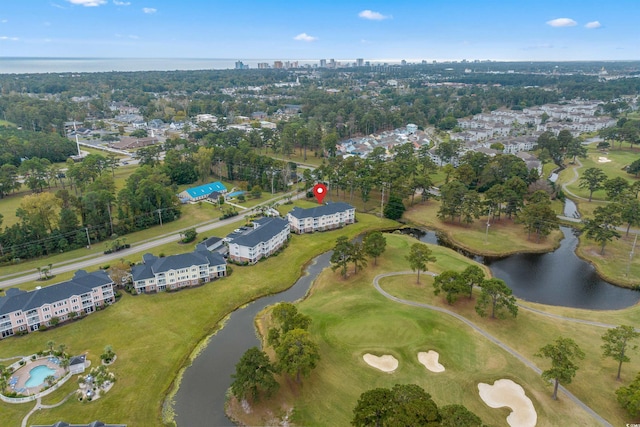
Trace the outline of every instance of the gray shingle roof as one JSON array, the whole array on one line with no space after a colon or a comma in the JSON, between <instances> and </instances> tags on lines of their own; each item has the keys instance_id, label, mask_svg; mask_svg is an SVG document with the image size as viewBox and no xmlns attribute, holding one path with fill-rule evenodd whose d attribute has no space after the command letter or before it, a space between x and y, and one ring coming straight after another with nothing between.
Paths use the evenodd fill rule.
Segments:
<instances>
[{"instance_id":1,"label":"gray shingle roof","mask_svg":"<svg viewBox=\"0 0 640 427\"><path fill-rule=\"evenodd\" d=\"M63 300L75 295L79 296L88 292L91 292L92 288L108 284L113 283L105 271L100 270L92 273L88 273L83 270L78 270L70 281L63 282L38 289L28 292L15 289L9 289L4 297L0 297L0 315L6 314L20 310L25 311L40 307L45 304Z\"/></svg>"},{"instance_id":2,"label":"gray shingle roof","mask_svg":"<svg viewBox=\"0 0 640 427\"><path fill-rule=\"evenodd\" d=\"M354 207L346 203L342 202L338 202L334 203L329 203L324 205L320 205L316 207L305 209L300 208L296 207L289 212L290 215L294 217L299 219L320 217L327 215L332 215L339 212L344 212L351 209L354 209Z\"/></svg>"},{"instance_id":3,"label":"gray shingle roof","mask_svg":"<svg viewBox=\"0 0 640 427\"><path fill-rule=\"evenodd\" d=\"M227 263L219 253L213 253L198 245L197 249L193 252L160 258L148 253L143 256L143 264L139 265L133 266L131 271L133 280L135 281L153 278L157 274L172 270L188 268L194 265L201 265L205 264L212 265L223 265Z\"/></svg>"},{"instance_id":4,"label":"gray shingle roof","mask_svg":"<svg viewBox=\"0 0 640 427\"><path fill-rule=\"evenodd\" d=\"M245 234L233 239L231 243L241 245L239 246L254 247L262 242L266 242L284 230L289 228L289 222L280 218L262 218L253 222L259 223L258 227Z\"/></svg>"}]
</instances>

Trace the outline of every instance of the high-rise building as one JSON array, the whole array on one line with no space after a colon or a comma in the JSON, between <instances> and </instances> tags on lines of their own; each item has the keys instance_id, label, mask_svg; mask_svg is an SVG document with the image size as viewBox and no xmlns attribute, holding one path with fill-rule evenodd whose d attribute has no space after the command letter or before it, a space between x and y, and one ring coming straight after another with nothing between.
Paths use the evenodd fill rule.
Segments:
<instances>
[{"instance_id":1,"label":"high-rise building","mask_svg":"<svg viewBox=\"0 0 640 427\"><path fill-rule=\"evenodd\" d=\"M278 69L282 69L283 67L283 62L281 61L274 61L274 63L273 68Z\"/></svg>"},{"instance_id":2,"label":"high-rise building","mask_svg":"<svg viewBox=\"0 0 640 427\"><path fill-rule=\"evenodd\" d=\"M362 67L364 65L364 61L363 58L357 58L356 60L356 64L358 67Z\"/></svg>"},{"instance_id":3,"label":"high-rise building","mask_svg":"<svg viewBox=\"0 0 640 427\"><path fill-rule=\"evenodd\" d=\"M318 65L322 68L326 68L327 64L327 63L326 59L320 59L320 65Z\"/></svg>"},{"instance_id":4,"label":"high-rise building","mask_svg":"<svg viewBox=\"0 0 640 427\"><path fill-rule=\"evenodd\" d=\"M260 63L258 63L257 66L260 69L269 69L270 67L268 63L262 62Z\"/></svg>"},{"instance_id":5,"label":"high-rise building","mask_svg":"<svg viewBox=\"0 0 640 427\"><path fill-rule=\"evenodd\" d=\"M235 64L235 69L243 69L245 68L243 62L241 61L236 61Z\"/></svg>"}]
</instances>

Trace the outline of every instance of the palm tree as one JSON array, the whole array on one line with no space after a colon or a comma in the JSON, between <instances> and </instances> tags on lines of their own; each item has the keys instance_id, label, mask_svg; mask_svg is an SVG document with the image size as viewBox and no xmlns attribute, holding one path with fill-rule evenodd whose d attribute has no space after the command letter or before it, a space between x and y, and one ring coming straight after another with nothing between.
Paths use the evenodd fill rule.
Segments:
<instances>
[{"instance_id":1,"label":"palm tree","mask_svg":"<svg viewBox=\"0 0 640 427\"><path fill-rule=\"evenodd\" d=\"M48 375L50 376L45 377L44 381L50 388L56 381L56 380L55 376L52 375Z\"/></svg>"},{"instance_id":2,"label":"palm tree","mask_svg":"<svg viewBox=\"0 0 640 427\"><path fill-rule=\"evenodd\" d=\"M55 341L51 340L46 343L46 344L49 349L49 353L51 354L53 353L53 349L55 346Z\"/></svg>"}]
</instances>

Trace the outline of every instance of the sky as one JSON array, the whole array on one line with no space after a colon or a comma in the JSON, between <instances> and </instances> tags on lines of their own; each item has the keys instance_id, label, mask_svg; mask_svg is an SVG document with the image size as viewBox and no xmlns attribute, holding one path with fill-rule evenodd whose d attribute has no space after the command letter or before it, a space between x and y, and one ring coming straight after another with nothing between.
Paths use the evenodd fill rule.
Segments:
<instances>
[{"instance_id":1,"label":"sky","mask_svg":"<svg viewBox=\"0 0 640 427\"><path fill-rule=\"evenodd\" d=\"M2 0L0 11L0 57L186 58L277 59L354 59L398 61L467 60L535 61L594 60L640 60L640 0L400 0L388 1L314 0L244 0L240 1L198 0Z\"/></svg>"}]
</instances>

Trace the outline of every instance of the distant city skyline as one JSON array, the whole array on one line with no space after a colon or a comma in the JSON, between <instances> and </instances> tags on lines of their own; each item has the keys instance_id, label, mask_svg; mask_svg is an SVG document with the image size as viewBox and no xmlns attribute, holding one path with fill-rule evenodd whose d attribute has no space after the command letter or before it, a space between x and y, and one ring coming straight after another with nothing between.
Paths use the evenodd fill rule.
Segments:
<instances>
[{"instance_id":1,"label":"distant city skyline","mask_svg":"<svg viewBox=\"0 0 640 427\"><path fill-rule=\"evenodd\" d=\"M187 58L227 58L246 61L262 58L289 60L349 60L418 62L424 60L570 61L591 60L640 60L639 35L640 9L636 0L614 0L607 2L588 0L486 0L443 0L355 1L315 0L304 2L284 0L275 2L248 0L241 3L198 0L5 0L0 15L0 57Z\"/></svg>"}]
</instances>

